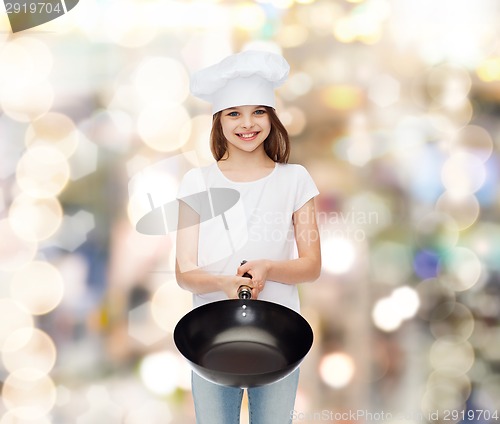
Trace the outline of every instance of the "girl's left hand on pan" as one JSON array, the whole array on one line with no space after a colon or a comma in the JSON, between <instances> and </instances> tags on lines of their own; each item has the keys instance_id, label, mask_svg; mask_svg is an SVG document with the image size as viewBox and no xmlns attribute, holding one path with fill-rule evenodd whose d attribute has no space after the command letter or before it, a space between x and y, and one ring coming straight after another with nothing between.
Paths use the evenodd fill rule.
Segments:
<instances>
[{"instance_id":1,"label":"girl's left hand on pan","mask_svg":"<svg viewBox=\"0 0 500 424\"><path fill-rule=\"evenodd\" d=\"M256 299L260 293L264 289L267 277L269 263L265 260L256 260L254 261L249 261L238 267L237 274L239 276L243 276L246 272L252 276L251 282L252 292L252 298Z\"/></svg>"}]
</instances>

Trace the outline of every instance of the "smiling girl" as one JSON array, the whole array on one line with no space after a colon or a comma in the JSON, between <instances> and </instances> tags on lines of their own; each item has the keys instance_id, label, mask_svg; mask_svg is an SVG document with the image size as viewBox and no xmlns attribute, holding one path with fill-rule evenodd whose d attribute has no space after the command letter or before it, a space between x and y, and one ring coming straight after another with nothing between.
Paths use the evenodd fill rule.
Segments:
<instances>
[{"instance_id":1,"label":"smiling girl","mask_svg":"<svg viewBox=\"0 0 500 424\"><path fill-rule=\"evenodd\" d=\"M315 280L319 275L321 267L320 246L315 214L314 197L319 193L307 170L301 165L288 163L290 145L288 133L275 112L274 89L285 81L289 70L288 63L280 55L258 51L248 51L228 57L218 64L200 71L193 76L191 86L193 94L212 103L213 119L210 141L215 162L208 166L187 172L181 183L178 195L180 202L176 257L176 275L179 286L193 293L193 302L195 307L227 298L237 298L238 288L243 285L251 286L252 298L278 303L299 312L300 308L297 284ZM292 374L273 384L248 389L250 423L255 424L282 424L291 422L298 380L298 369ZM214 384L193 373L192 385L197 424L238 424L243 390ZM242 213L235 217L228 212L223 220L215 219L202 222L203 209L214 207L200 202L200 197L189 195L212 188L225 188L237 190ZM230 233L230 248L224 235L225 230ZM251 280L242 276L246 273L251 274ZM269 215L280 219L268 220ZM244 258L248 262L239 265Z\"/></svg>"}]
</instances>

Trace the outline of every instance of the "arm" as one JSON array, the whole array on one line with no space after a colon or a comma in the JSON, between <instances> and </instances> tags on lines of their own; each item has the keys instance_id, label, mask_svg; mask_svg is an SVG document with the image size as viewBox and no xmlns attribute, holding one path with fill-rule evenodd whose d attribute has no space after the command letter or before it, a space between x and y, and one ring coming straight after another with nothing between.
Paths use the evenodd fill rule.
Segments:
<instances>
[{"instance_id":1,"label":"arm","mask_svg":"<svg viewBox=\"0 0 500 424\"><path fill-rule=\"evenodd\" d=\"M242 275L246 272L252 275L252 280L259 284L264 284L266 280L270 280L287 284L293 284L317 280L321 270L321 257L319 231L317 226L314 202L314 199L311 199L293 214L293 218L294 230L298 253L298 258L290 260L280 261L263 260L250 261L246 263L238 268L238 275Z\"/></svg>"},{"instance_id":2,"label":"arm","mask_svg":"<svg viewBox=\"0 0 500 424\"><path fill-rule=\"evenodd\" d=\"M176 278L180 287L193 293L200 294L218 291L224 291L231 298L237 298L237 290L241 284L252 286L250 279L235 275L234 276L226 275L213 275L200 269L197 264L198 250L199 222L199 215L189 206L185 202L179 201L179 217L176 241Z\"/></svg>"}]
</instances>

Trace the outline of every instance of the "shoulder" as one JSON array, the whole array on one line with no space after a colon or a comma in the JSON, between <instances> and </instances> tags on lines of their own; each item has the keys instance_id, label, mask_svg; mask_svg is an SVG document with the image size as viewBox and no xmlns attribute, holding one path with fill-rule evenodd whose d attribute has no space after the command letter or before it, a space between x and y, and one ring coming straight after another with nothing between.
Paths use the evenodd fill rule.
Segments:
<instances>
[{"instance_id":1,"label":"shoulder","mask_svg":"<svg viewBox=\"0 0 500 424\"><path fill-rule=\"evenodd\" d=\"M180 187L185 190L194 190L203 191L206 186L207 177L214 172L214 163L206 166L193 168L187 171L183 176L180 183Z\"/></svg>"},{"instance_id":2,"label":"shoulder","mask_svg":"<svg viewBox=\"0 0 500 424\"><path fill-rule=\"evenodd\" d=\"M191 181L204 178L208 175L213 172L216 165L217 164L213 163L205 166L197 167L196 167L189 170L183 175L183 179Z\"/></svg>"},{"instance_id":3,"label":"shoulder","mask_svg":"<svg viewBox=\"0 0 500 424\"><path fill-rule=\"evenodd\" d=\"M318 190L315 183L313 178L306 168L300 164L280 164L279 170L281 170L282 180L288 185L292 186L292 185L296 188L298 193L307 193L307 195L311 195L314 193L318 194Z\"/></svg>"},{"instance_id":4,"label":"shoulder","mask_svg":"<svg viewBox=\"0 0 500 424\"><path fill-rule=\"evenodd\" d=\"M278 164L278 169L280 173L290 177L295 176L299 178L310 175L309 174L309 173L305 167L303 165L299 164L292 164L289 163L285 164Z\"/></svg>"}]
</instances>

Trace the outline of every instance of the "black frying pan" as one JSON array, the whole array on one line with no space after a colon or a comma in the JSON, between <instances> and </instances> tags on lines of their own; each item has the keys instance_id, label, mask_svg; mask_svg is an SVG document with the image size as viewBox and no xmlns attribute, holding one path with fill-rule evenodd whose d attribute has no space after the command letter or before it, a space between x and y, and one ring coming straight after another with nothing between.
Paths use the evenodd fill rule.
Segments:
<instances>
[{"instance_id":1,"label":"black frying pan","mask_svg":"<svg viewBox=\"0 0 500 424\"><path fill-rule=\"evenodd\" d=\"M240 299L225 300L211 303L195 308L183 317L177 324L174 331L174 341L179 351L190 363L194 371L206 379L218 384L241 388L261 386L275 382L288 375L297 368L312 346L313 332L307 321L298 313L284 306L272 302L248 299L252 294L247 286L241 286L239 292Z\"/></svg>"}]
</instances>

